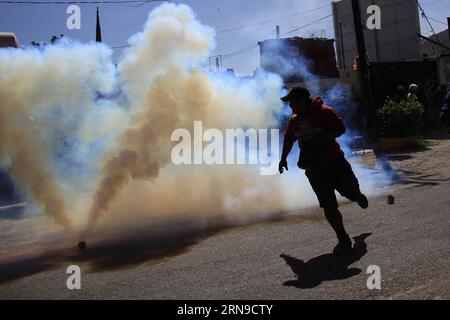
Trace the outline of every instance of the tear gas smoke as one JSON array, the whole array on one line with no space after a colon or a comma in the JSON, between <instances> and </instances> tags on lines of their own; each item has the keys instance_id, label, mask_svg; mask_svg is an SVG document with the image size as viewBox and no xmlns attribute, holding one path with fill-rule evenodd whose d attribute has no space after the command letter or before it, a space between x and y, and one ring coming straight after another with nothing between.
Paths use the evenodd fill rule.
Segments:
<instances>
[{"instance_id":1,"label":"tear gas smoke","mask_svg":"<svg viewBox=\"0 0 450 320\"><path fill-rule=\"evenodd\" d=\"M263 218L267 215L305 207L317 202L301 170L281 176L260 176L257 166L177 166L170 163L171 133L178 128L192 129L193 122L200 119L205 127L223 130L227 128L279 128L279 117L284 111L280 99L283 83L279 76L263 72L251 79L242 79L224 74L207 73L194 68L206 59L214 46L214 30L200 23L187 5L163 4L151 12L142 32L130 37L130 47L121 58L116 69L111 59L111 50L100 44L81 45L67 40L43 49L0 50L0 159L3 165L8 166L15 180L26 194L57 222L69 227L69 218L80 224L88 213L88 229L92 230L107 211L111 221L132 221L137 217L145 217L179 215L196 216L207 224L209 218L219 216L229 221L249 222Z\"/></svg>"},{"instance_id":2,"label":"tear gas smoke","mask_svg":"<svg viewBox=\"0 0 450 320\"><path fill-rule=\"evenodd\" d=\"M44 212L66 227L71 225L66 213L64 198L52 167L52 149L56 146L50 142L54 137L51 131L58 127L64 131L64 135L70 136L70 129L59 125L65 122L64 118L60 119L53 113L59 108L64 108L66 115L82 112L82 108L92 107L92 90L105 90L111 85L107 72L112 70L110 61L111 51L102 46L87 45L82 46L66 44L65 46L52 46L41 52L36 49L24 50L0 49L0 99L1 103L0 114L0 161L2 165L9 167L10 173L23 190L39 204Z\"/></svg>"},{"instance_id":3,"label":"tear gas smoke","mask_svg":"<svg viewBox=\"0 0 450 320\"><path fill-rule=\"evenodd\" d=\"M241 81L223 77L218 77L189 68L204 60L214 45L214 34L213 30L199 23L190 9L185 6L165 5L153 11L150 15L143 32L131 39L132 46L119 66L126 93L134 98L130 108L136 111L130 122L130 127L122 134L116 153L105 162L102 171L102 178L90 212L90 226L95 225L99 217L106 212L117 195L130 181L135 179L154 180L158 175L161 167L170 163L170 146L168 139L176 128L192 128L193 121L201 119L208 127L222 129L230 127L248 127L265 128L276 125L275 113L282 108L278 99L282 82L275 75L265 75L251 81ZM190 187L200 189L199 184L208 184L208 182L197 180L192 172ZM219 197L217 207L222 206L223 198ZM233 184L226 188L233 189ZM220 191L226 196L225 190Z\"/></svg>"},{"instance_id":4,"label":"tear gas smoke","mask_svg":"<svg viewBox=\"0 0 450 320\"><path fill-rule=\"evenodd\" d=\"M309 81L309 89L314 92L318 91L319 87L312 82L318 78L311 72L313 61L310 60L304 57L297 47L291 46L281 41L268 41L265 45L265 49L261 57L261 65L272 71L272 70L278 74L284 79L301 79L304 81Z\"/></svg>"}]
</instances>

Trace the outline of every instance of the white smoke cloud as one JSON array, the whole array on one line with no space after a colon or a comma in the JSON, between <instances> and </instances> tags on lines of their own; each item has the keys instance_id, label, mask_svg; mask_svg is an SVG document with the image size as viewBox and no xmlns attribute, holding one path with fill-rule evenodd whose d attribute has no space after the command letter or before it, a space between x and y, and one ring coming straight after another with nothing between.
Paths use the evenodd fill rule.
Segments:
<instances>
[{"instance_id":1,"label":"white smoke cloud","mask_svg":"<svg viewBox=\"0 0 450 320\"><path fill-rule=\"evenodd\" d=\"M191 130L194 121L201 120L206 127L219 129L248 127L257 128L268 128L277 126L276 114L280 112L282 106L279 99L282 85L281 79L276 75L262 74L253 80L241 80L228 76L203 73L191 67L206 58L214 46L213 30L198 23L189 7L181 5L166 4L154 10L150 15L143 32L131 38L132 46L119 65L120 72L127 94L132 98L131 109L134 114L129 126L120 137L120 144L103 166L102 177L90 213L90 225L96 225L99 217L111 209L112 203L124 210L131 210L129 206L130 198L121 196L134 180L148 180L151 184L139 183L141 190L152 189L137 203L146 203L145 210L153 214L166 213L179 213L178 202L185 212L207 212L211 215L237 214L241 215L283 210L286 206L281 200L283 189L275 184L269 185L259 176L254 168L233 167L229 168L190 168L185 171L178 168L172 168L177 178L174 185L167 176L160 176L160 169L170 164L170 136L175 129L184 128ZM135 196L142 193L134 191ZM178 200L180 194L185 196ZM166 202L160 199L171 199Z\"/></svg>"},{"instance_id":2,"label":"white smoke cloud","mask_svg":"<svg viewBox=\"0 0 450 320\"><path fill-rule=\"evenodd\" d=\"M269 215L309 206L317 202L302 172L289 171L289 175L277 176L260 176L257 166L175 166L170 162L171 134L177 128L192 130L193 122L200 119L205 127L223 130L229 128L275 128L279 126L278 115L284 111L280 99L283 83L279 76L262 72L252 79L239 79L226 75L205 73L196 68L215 47L214 30L200 23L191 9L185 5L163 4L152 11L142 31L131 37L129 41L131 47L125 51L116 69L112 62L110 49L100 44L81 45L67 40L43 49L0 50L0 161L9 167L13 177L26 194L38 204L42 211L67 227L71 222L82 223L88 219L91 231L99 222L127 222L133 224L141 218L184 216L199 218L204 223L218 216L232 223L257 221Z\"/></svg>"},{"instance_id":3,"label":"white smoke cloud","mask_svg":"<svg viewBox=\"0 0 450 320\"><path fill-rule=\"evenodd\" d=\"M27 195L33 198L45 212L67 227L70 223L66 213L64 197L61 187L64 182L57 179L56 168L52 165L54 153L58 151L59 146L57 140L62 137L74 136L82 118L94 108L95 102L92 98L94 90L102 91L111 89L114 83L114 70L111 60L111 50L104 46L94 45L80 45L66 41L55 46L50 46L43 50L34 49L22 50L5 49L0 51L0 99L1 103L0 114L0 144L2 148L0 159L2 164L8 166L13 177Z\"/></svg>"}]
</instances>

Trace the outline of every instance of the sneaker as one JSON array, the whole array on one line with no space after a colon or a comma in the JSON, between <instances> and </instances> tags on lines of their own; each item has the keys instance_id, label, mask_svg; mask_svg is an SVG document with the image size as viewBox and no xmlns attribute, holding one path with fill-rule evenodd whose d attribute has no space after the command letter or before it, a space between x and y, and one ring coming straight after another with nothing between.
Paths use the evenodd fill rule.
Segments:
<instances>
[{"instance_id":1,"label":"sneaker","mask_svg":"<svg viewBox=\"0 0 450 320\"><path fill-rule=\"evenodd\" d=\"M347 237L343 239L340 239L338 243L333 250L333 254L337 255L341 255L347 253L349 253L352 249L352 242L349 236L347 234Z\"/></svg>"},{"instance_id":2,"label":"sneaker","mask_svg":"<svg viewBox=\"0 0 450 320\"><path fill-rule=\"evenodd\" d=\"M358 196L357 202L360 207L364 209L366 209L368 206L369 205L368 200L366 196L364 194L360 193L359 198Z\"/></svg>"}]
</instances>

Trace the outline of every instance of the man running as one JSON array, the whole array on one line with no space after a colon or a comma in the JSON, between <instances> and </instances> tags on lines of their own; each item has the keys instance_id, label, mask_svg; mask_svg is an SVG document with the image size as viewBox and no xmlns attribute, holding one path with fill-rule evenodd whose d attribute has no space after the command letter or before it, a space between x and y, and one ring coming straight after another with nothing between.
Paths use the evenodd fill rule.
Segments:
<instances>
[{"instance_id":1,"label":"man running","mask_svg":"<svg viewBox=\"0 0 450 320\"><path fill-rule=\"evenodd\" d=\"M327 220L337 235L338 243L332 253L341 254L348 252L352 249L352 242L344 227L342 217L339 211L335 191L336 190L343 196L352 201L356 201L360 207L364 209L368 207L368 201L365 195L361 193L358 181L348 161L344 158L344 154L335 138L345 133L345 125L337 112L330 107L324 105L322 100L319 96L311 100L309 91L302 87L293 87L287 96L280 98L284 102L288 102L292 110L292 114L288 121L284 139L283 149L279 168L280 174L288 170L287 157L292 148L295 141L299 142L300 154L297 166L303 169L318 199L319 205L323 208Z\"/></svg>"}]
</instances>

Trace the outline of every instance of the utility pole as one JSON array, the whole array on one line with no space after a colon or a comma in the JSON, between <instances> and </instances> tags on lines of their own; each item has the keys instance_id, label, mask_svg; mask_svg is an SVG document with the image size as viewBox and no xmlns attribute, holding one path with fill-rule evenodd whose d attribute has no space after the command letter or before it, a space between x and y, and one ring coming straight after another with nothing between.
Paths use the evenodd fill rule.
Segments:
<instances>
[{"instance_id":1,"label":"utility pole","mask_svg":"<svg viewBox=\"0 0 450 320\"><path fill-rule=\"evenodd\" d=\"M374 151L377 152L376 130L375 117L375 112L370 88L368 67L366 50L361 16L359 0L352 0L353 19L358 52L359 62L358 66L359 78L361 88L361 92L363 99L363 103L366 111L367 133L370 140L374 147Z\"/></svg>"},{"instance_id":2,"label":"utility pole","mask_svg":"<svg viewBox=\"0 0 450 320\"><path fill-rule=\"evenodd\" d=\"M219 56L216 56L215 60L216 64L216 72L219 72L220 70L220 65Z\"/></svg>"},{"instance_id":3,"label":"utility pole","mask_svg":"<svg viewBox=\"0 0 450 320\"><path fill-rule=\"evenodd\" d=\"M448 30L449 38L450 40L450 17L447 17Z\"/></svg>"}]
</instances>

